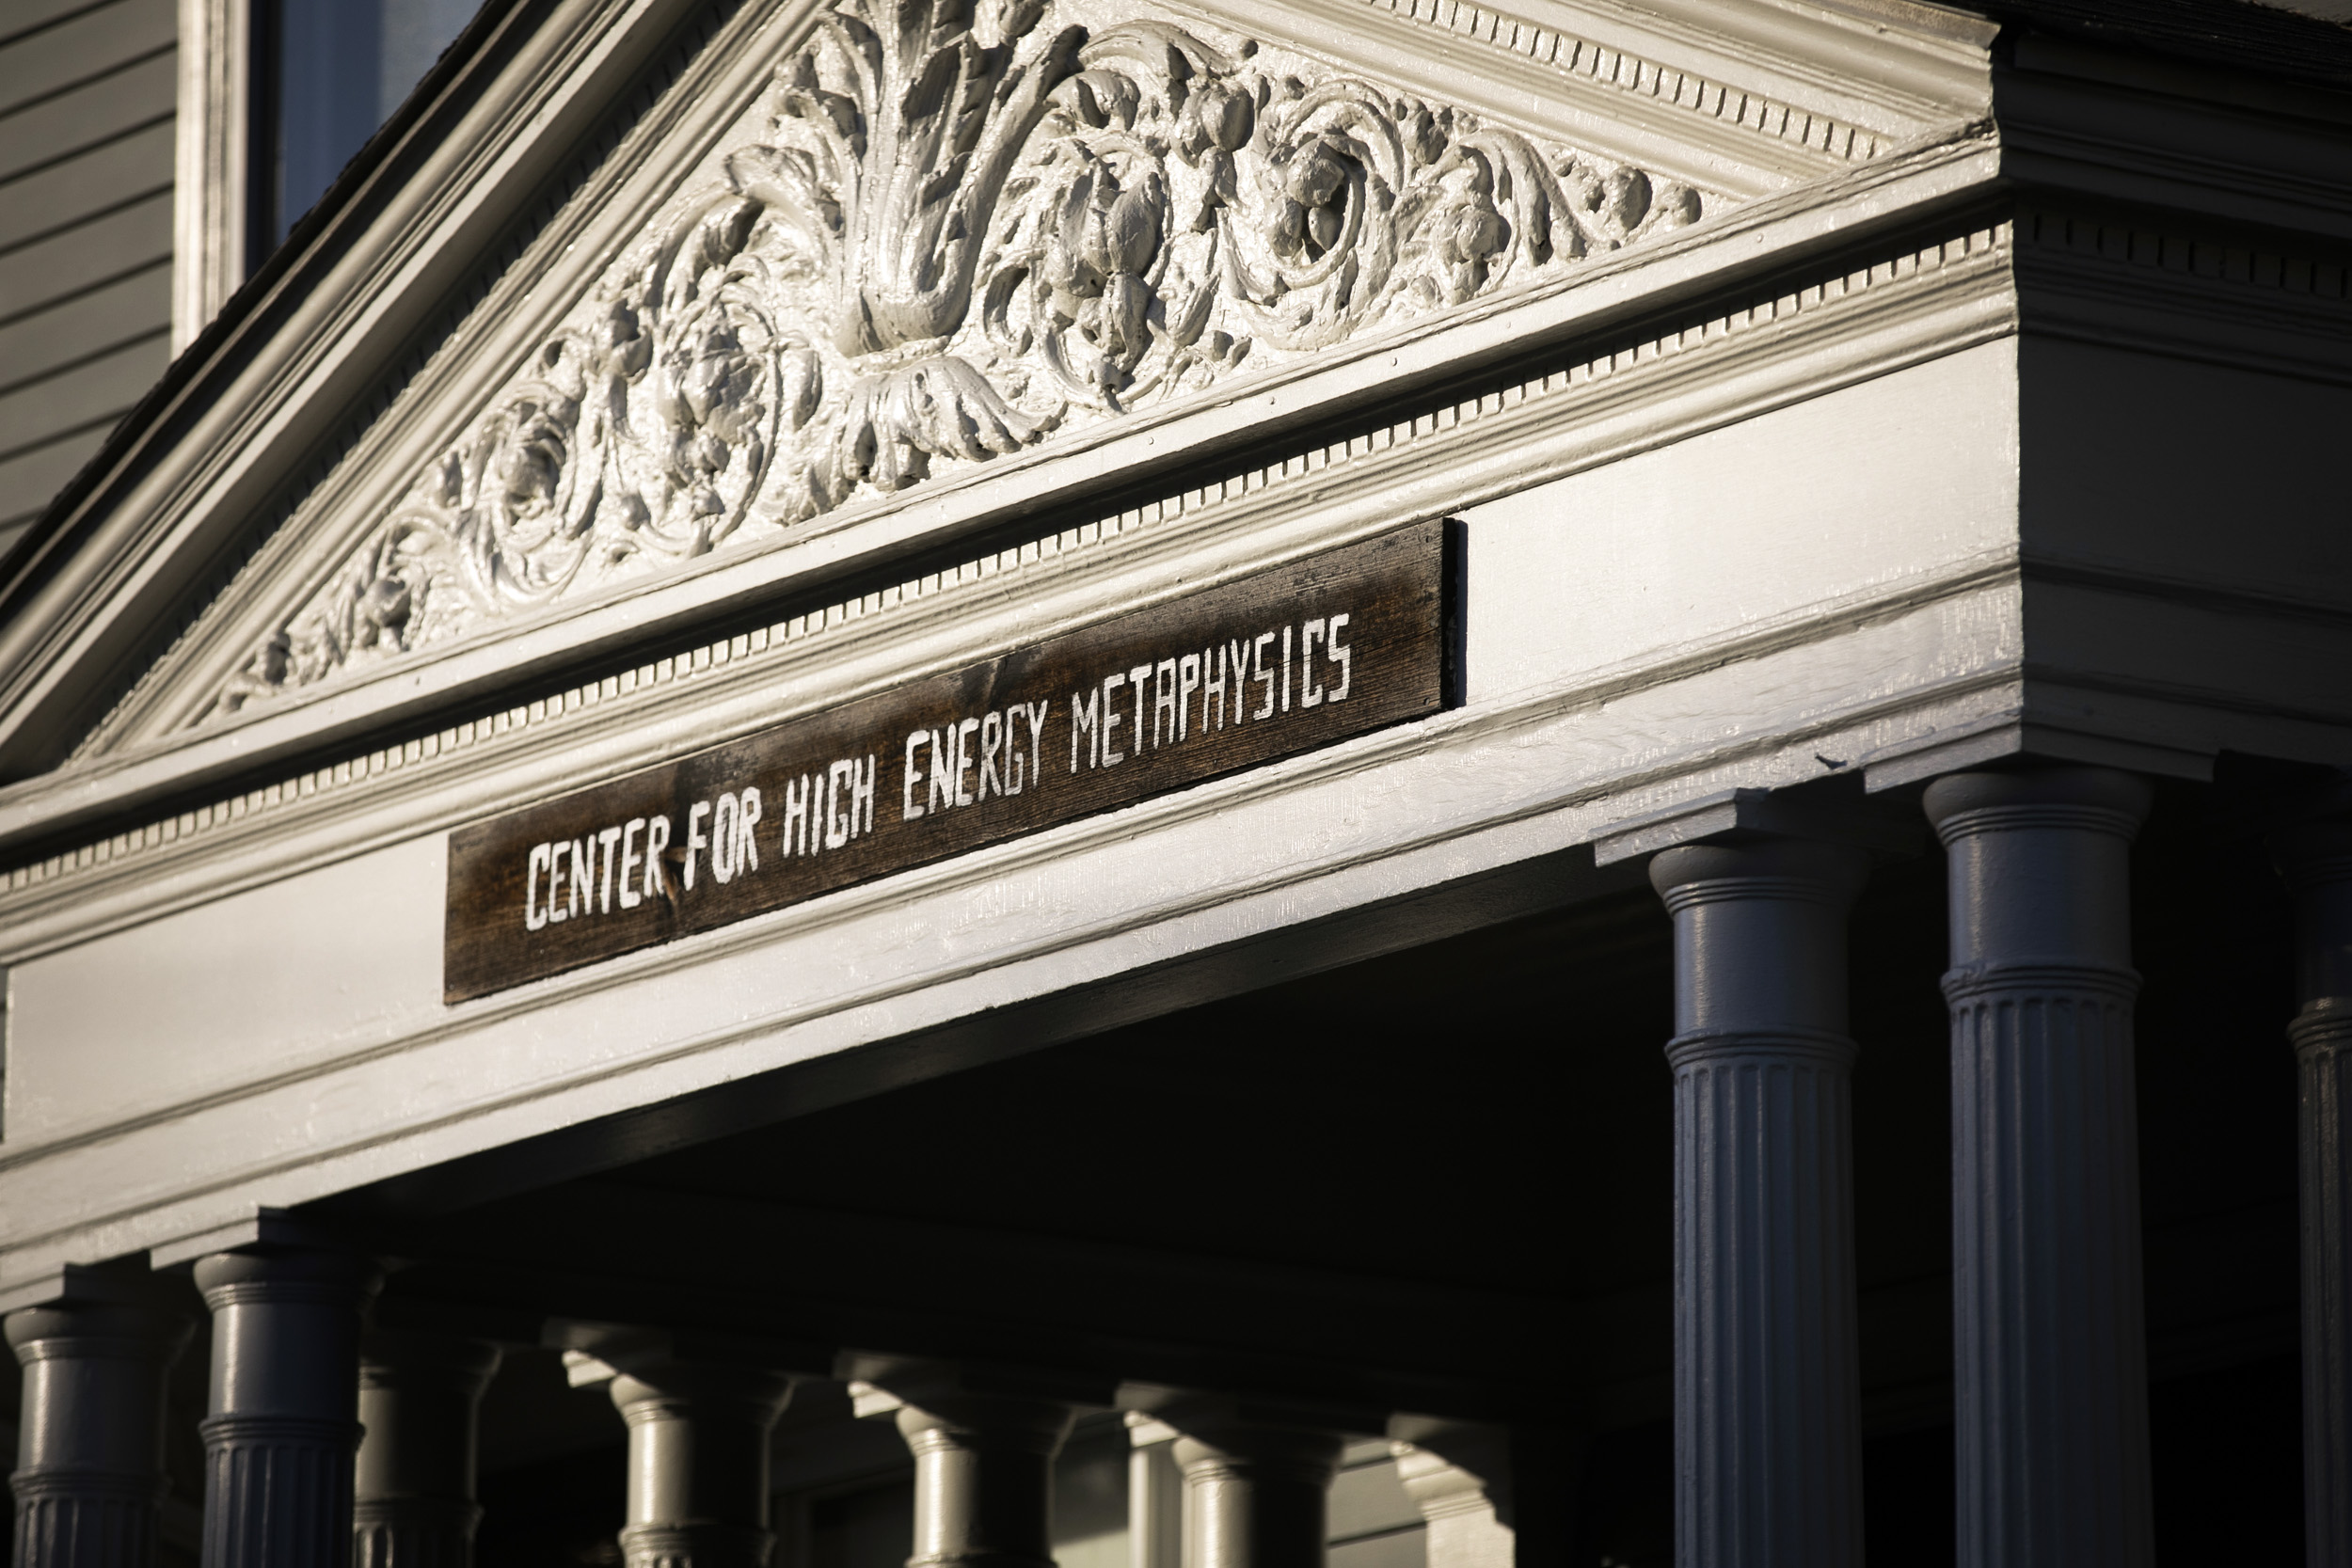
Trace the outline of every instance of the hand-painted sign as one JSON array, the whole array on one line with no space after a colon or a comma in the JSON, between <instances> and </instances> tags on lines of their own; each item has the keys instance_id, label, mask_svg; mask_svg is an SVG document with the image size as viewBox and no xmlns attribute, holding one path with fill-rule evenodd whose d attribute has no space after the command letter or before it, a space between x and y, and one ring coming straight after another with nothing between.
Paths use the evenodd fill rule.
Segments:
<instances>
[{"instance_id":1,"label":"hand-painted sign","mask_svg":"<svg viewBox=\"0 0 2352 1568\"><path fill-rule=\"evenodd\" d=\"M1444 701L1443 524L1433 520L1110 620L951 673L925 679L453 832L449 845L444 1000L457 1002L703 930L1436 712Z\"/></svg>"}]
</instances>

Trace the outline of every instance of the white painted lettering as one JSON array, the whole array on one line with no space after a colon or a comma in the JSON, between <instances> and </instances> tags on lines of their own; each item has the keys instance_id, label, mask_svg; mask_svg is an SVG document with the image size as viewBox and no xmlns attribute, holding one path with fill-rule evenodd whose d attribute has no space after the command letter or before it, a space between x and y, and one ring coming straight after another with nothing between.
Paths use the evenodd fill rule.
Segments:
<instances>
[{"instance_id":1,"label":"white painted lettering","mask_svg":"<svg viewBox=\"0 0 2352 1568\"><path fill-rule=\"evenodd\" d=\"M1122 673L1115 673L1105 677L1101 689L1103 711L1101 753L1104 767L1114 766L1123 761L1126 753L1114 749L1112 733L1121 721L1111 694L1115 689L1125 684L1128 677Z\"/></svg>"},{"instance_id":2,"label":"white painted lettering","mask_svg":"<svg viewBox=\"0 0 2352 1568\"><path fill-rule=\"evenodd\" d=\"M1325 690L1314 678L1314 646L1325 636L1325 624L1321 617L1302 624L1300 647L1301 666L1301 685L1299 704L1302 709L1320 705L1325 700Z\"/></svg>"},{"instance_id":3,"label":"white painted lettering","mask_svg":"<svg viewBox=\"0 0 2352 1568\"><path fill-rule=\"evenodd\" d=\"M755 828L761 818L763 806L761 793L755 786L748 786L740 792L739 817L739 847L736 862L739 870L744 872L757 870L758 863Z\"/></svg>"},{"instance_id":4,"label":"white painted lettering","mask_svg":"<svg viewBox=\"0 0 2352 1568\"><path fill-rule=\"evenodd\" d=\"M1071 729L1071 773L1077 772L1078 740L1082 733L1089 738L1088 756L1089 768L1098 765L1101 741L1099 719L1102 708L1099 690L1090 689L1082 696L1073 692Z\"/></svg>"},{"instance_id":5,"label":"white painted lettering","mask_svg":"<svg viewBox=\"0 0 2352 1568\"><path fill-rule=\"evenodd\" d=\"M671 838L671 820L665 814L649 818L643 894L645 897L667 896L667 887L662 857Z\"/></svg>"},{"instance_id":6,"label":"white painted lettering","mask_svg":"<svg viewBox=\"0 0 2352 1568\"><path fill-rule=\"evenodd\" d=\"M552 847L549 871L548 920L560 922L567 918L568 909L558 907L559 889L564 893L568 902L568 889L565 885L565 863L573 847L572 841L556 841Z\"/></svg>"},{"instance_id":7,"label":"white painted lettering","mask_svg":"<svg viewBox=\"0 0 2352 1568\"><path fill-rule=\"evenodd\" d=\"M1287 624L1281 629L1280 660L1281 673L1280 695L1280 710L1286 713L1290 710L1291 700L1292 629Z\"/></svg>"},{"instance_id":8,"label":"white painted lettering","mask_svg":"<svg viewBox=\"0 0 2352 1568\"><path fill-rule=\"evenodd\" d=\"M1275 672L1267 666L1266 649L1276 634L1269 632L1259 636L1251 646L1252 673L1249 678L1263 684L1265 688L1263 704L1249 715L1253 721L1263 721L1273 716L1276 705L1274 689Z\"/></svg>"},{"instance_id":9,"label":"white painted lettering","mask_svg":"<svg viewBox=\"0 0 2352 1568\"><path fill-rule=\"evenodd\" d=\"M621 853L618 876L618 895L622 909L634 908L644 900L634 886L635 869L641 858L637 846L637 835L646 827L646 818L631 818L622 829Z\"/></svg>"},{"instance_id":10,"label":"white painted lettering","mask_svg":"<svg viewBox=\"0 0 2352 1568\"><path fill-rule=\"evenodd\" d=\"M874 820L878 758L870 752L860 768L853 769L850 812L851 835L870 834L875 831Z\"/></svg>"},{"instance_id":11,"label":"white painted lettering","mask_svg":"<svg viewBox=\"0 0 2352 1568\"><path fill-rule=\"evenodd\" d=\"M698 851L708 847L708 841L702 832L700 823L711 811L710 802L698 802L690 809L682 879L685 890L691 891L695 885Z\"/></svg>"},{"instance_id":12,"label":"white painted lettering","mask_svg":"<svg viewBox=\"0 0 2352 1568\"><path fill-rule=\"evenodd\" d=\"M985 800L993 788L999 796L1007 794L995 760L1004 744L1002 714L993 709L982 718L979 730L980 751L978 779L976 799Z\"/></svg>"},{"instance_id":13,"label":"white painted lettering","mask_svg":"<svg viewBox=\"0 0 2352 1568\"><path fill-rule=\"evenodd\" d=\"M1139 754L1145 749L1147 735L1145 721L1145 708L1148 698L1152 666L1148 663L1131 668L1127 677L1135 695L1135 715L1133 735L1129 743L1132 754Z\"/></svg>"},{"instance_id":14,"label":"white painted lettering","mask_svg":"<svg viewBox=\"0 0 2352 1568\"><path fill-rule=\"evenodd\" d=\"M1204 731L1210 728L1210 705L1213 698L1216 705L1216 727L1220 730L1226 725L1227 689L1225 649L1220 644L1214 652L1215 674L1206 676L1202 688L1202 720ZM1204 676L1209 665L1208 657L1203 655Z\"/></svg>"},{"instance_id":15,"label":"white painted lettering","mask_svg":"<svg viewBox=\"0 0 2352 1568\"><path fill-rule=\"evenodd\" d=\"M917 730L908 735L905 745L902 800L902 820L913 820L924 816L924 807L916 804L914 799L915 788L921 777L915 763L915 753L918 746L929 746L930 736L929 730Z\"/></svg>"},{"instance_id":16,"label":"white painted lettering","mask_svg":"<svg viewBox=\"0 0 2352 1568\"><path fill-rule=\"evenodd\" d=\"M600 887L598 907L600 912L611 912L612 902L614 858L613 847L622 835L622 829L616 825L602 830L596 837L602 847Z\"/></svg>"},{"instance_id":17,"label":"white painted lettering","mask_svg":"<svg viewBox=\"0 0 2352 1568\"><path fill-rule=\"evenodd\" d=\"M1181 712L1177 661L1172 658L1159 660L1153 671L1153 695L1152 727L1152 743L1155 749L1172 739L1181 738Z\"/></svg>"},{"instance_id":18,"label":"white painted lettering","mask_svg":"<svg viewBox=\"0 0 2352 1568\"><path fill-rule=\"evenodd\" d=\"M1030 770L1034 779L1042 784L1041 735L1050 704L1050 699L1033 704L1022 705L1030 727Z\"/></svg>"},{"instance_id":19,"label":"white painted lettering","mask_svg":"<svg viewBox=\"0 0 2352 1568\"><path fill-rule=\"evenodd\" d=\"M1340 630L1349 623L1350 614L1344 612L1329 617L1326 641L1329 657L1341 666L1341 678L1329 693L1329 701L1336 702L1345 700L1349 694L1352 679L1352 648L1340 642Z\"/></svg>"},{"instance_id":20,"label":"white painted lettering","mask_svg":"<svg viewBox=\"0 0 2352 1568\"><path fill-rule=\"evenodd\" d=\"M551 862L551 845L544 842L533 847L528 856L525 917L527 931L537 931L548 924L550 911L541 910L537 903L538 881L542 871L549 868ZM552 887L550 893L550 906L552 899Z\"/></svg>"},{"instance_id":21,"label":"white painted lettering","mask_svg":"<svg viewBox=\"0 0 2352 1568\"><path fill-rule=\"evenodd\" d=\"M1192 693L1201 686L1203 655L1185 654L1178 660L1179 689L1177 710L1177 738L1182 741L1187 734L1187 717ZM1203 701L1203 714L1205 729L1205 700Z\"/></svg>"},{"instance_id":22,"label":"white painted lettering","mask_svg":"<svg viewBox=\"0 0 2352 1568\"><path fill-rule=\"evenodd\" d=\"M960 807L975 804L975 797L965 784L965 776L975 766L977 759L972 752L971 742L980 724L978 718L966 718L958 724L955 731L956 761L954 778L954 803Z\"/></svg>"},{"instance_id":23,"label":"white painted lettering","mask_svg":"<svg viewBox=\"0 0 2352 1568\"><path fill-rule=\"evenodd\" d=\"M829 849L838 849L848 845L855 819L853 800L849 816L845 816L836 808L843 803L844 787L853 787L856 775L855 764L847 760L837 760L830 765L827 776L824 845Z\"/></svg>"},{"instance_id":24,"label":"white painted lettering","mask_svg":"<svg viewBox=\"0 0 2352 1568\"><path fill-rule=\"evenodd\" d=\"M739 802L732 791L722 793L716 800L709 843L712 874L717 881L723 885L731 880L737 870L739 841Z\"/></svg>"},{"instance_id":25,"label":"white painted lettering","mask_svg":"<svg viewBox=\"0 0 2352 1568\"><path fill-rule=\"evenodd\" d=\"M804 774L795 776L786 782L784 824L780 839L782 854L787 857L808 854L809 811L811 789L809 778Z\"/></svg>"},{"instance_id":26,"label":"white painted lettering","mask_svg":"<svg viewBox=\"0 0 2352 1568\"><path fill-rule=\"evenodd\" d=\"M934 811L951 808L955 803L953 741L956 729L951 725L932 733L929 793L930 808Z\"/></svg>"}]
</instances>

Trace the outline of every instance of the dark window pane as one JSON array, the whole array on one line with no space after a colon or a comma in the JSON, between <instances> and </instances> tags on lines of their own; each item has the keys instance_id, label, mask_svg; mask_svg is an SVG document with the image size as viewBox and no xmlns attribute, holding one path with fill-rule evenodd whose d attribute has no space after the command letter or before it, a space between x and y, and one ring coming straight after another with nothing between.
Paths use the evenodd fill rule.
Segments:
<instances>
[{"instance_id":1,"label":"dark window pane","mask_svg":"<svg viewBox=\"0 0 2352 1568\"><path fill-rule=\"evenodd\" d=\"M265 53L263 124L269 150L262 173L262 239L273 247L314 203L365 141L407 94L474 13L474 0L258 0L256 19Z\"/></svg>"}]
</instances>

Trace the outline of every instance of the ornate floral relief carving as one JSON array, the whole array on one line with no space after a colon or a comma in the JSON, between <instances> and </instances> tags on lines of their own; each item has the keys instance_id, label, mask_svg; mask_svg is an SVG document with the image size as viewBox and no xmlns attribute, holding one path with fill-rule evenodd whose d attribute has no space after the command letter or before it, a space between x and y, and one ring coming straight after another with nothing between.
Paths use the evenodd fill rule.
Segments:
<instances>
[{"instance_id":1,"label":"ornate floral relief carving","mask_svg":"<svg viewBox=\"0 0 2352 1568\"><path fill-rule=\"evenodd\" d=\"M1518 286L1692 219L1719 199L1253 44L1120 9L1114 0L836 0L812 40L780 66L757 117L652 237L626 256L322 589L262 645L218 694L217 713L745 538L773 537L866 494L890 492L1392 324Z\"/></svg>"}]
</instances>

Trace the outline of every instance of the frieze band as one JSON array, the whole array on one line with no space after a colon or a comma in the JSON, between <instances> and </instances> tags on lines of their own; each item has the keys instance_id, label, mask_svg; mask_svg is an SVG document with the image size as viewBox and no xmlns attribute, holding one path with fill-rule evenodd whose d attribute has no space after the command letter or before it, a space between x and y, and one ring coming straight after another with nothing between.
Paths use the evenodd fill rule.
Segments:
<instances>
[{"instance_id":1,"label":"frieze band","mask_svg":"<svg viewBox=\"0 0 2352 1568\"><path fill-rule=\"evenodd\" d=\"M1302 752L1437 711L1445 692L1444 523L1429 520L757 734L638 774L454 832L450 843L444 1000L458 1002Z\"/></svg>"}]
</instances>

